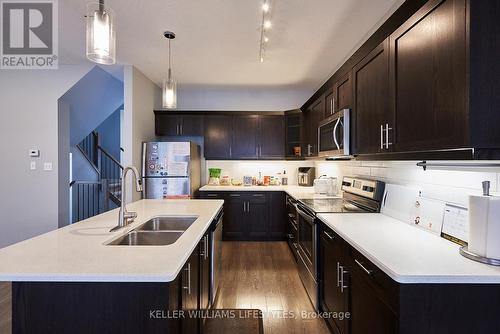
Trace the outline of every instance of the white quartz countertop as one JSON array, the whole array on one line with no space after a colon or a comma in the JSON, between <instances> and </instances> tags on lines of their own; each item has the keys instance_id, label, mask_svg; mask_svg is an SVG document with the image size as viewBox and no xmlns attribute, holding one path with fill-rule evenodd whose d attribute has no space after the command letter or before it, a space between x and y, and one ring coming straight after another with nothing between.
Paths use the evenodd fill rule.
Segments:
<instances>
[{"instance_id":1,"label":"white quartz countertop","mask_svg":"<svg viewBox=\"0 0 500 334\"><path fill-rule=\"evenodd\" d=\"M174 280L223 205L223 200L142 200L127 205L127 209L139 213L134 223L118 231L109 232L118 223L118 209L113 210L91 218L10 246L0 250L0 281L81 281L126 282L168 282ZM151 218L160 215L182 215L199 216L197 220L186 230L174 244L163 246L106 246L108 242L144 223Z\"/></svg>"},{"instance_id":2,"label":"white quartz countertop","mask_svg":"<svg viewBox=\"0 0 500 334\"><path fill-rule=\"evenodd\" d=\"M218 186L206 185L199 189L202 191L283 191L296 199L302 199L309 198L307 199L318 198L331 198L333 197L319 194L315 194L314 187L296 186L298 185L262 186Z\"/></svg>"},{"instance_id":3,"label":"white quartz countertop","mask_svg":"<svg viewBox=\"0 0 500 334\"><path fill-rule=\"evenodd\" d=\"M317 215L321 220L352 246L376 265L394 280L400 283L463 283L500 284L500 267L492 266L480 263L467 259L459 254L459 246L438 236L382 214L376 213L345 213L341 214L323 214Z\"/></svg>"}]
</instances>

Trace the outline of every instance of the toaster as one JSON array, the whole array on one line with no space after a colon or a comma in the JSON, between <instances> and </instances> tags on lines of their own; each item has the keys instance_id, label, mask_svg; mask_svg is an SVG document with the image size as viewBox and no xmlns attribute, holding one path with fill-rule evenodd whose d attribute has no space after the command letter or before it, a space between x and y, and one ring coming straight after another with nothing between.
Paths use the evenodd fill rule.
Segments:
<instances>
[{"instance_id":1,"label":"toaster","mask_svg":"<svg viewBox=\"0 0 500 334\"><path fill-rule=\"evenodd\" d=\"M314 192L317 194L321 194L330 196L334 196L337 195L337 178L333 177L328 177L325 175L323 175L319 178L315 179L313 183L314 187Z\"/></svg>"}]
</instances>

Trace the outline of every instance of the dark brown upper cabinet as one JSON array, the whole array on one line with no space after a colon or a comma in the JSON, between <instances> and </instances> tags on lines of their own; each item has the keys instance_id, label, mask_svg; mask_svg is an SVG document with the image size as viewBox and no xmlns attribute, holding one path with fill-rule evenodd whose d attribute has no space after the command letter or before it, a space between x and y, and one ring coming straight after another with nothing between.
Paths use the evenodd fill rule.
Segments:
<instances>
[{"instance_id":1,"label":"dark brown upper cabinet","mask_svg":"<svg viewBox=\"0 0 500 334\"><path fill-rule=\"evenodd\" d=\"M325 101L325 114L323 118L326 118L333 115L337 109L337 98L336 89L333 89L333 90L326 94Z\"/></svg>"},{"instance_id":2,"label":"dark brown upper cabinet","mask_svg":"<svg viewBox=\"0 0 500 334\"><path fill-rule=\"evenodd\" d=\"M261 115L249 114L231 115L205 115L205 159L281 159L285 157L285 121L283 115Z\"/></svg>"},{"instance_id":3,"label":"dark brown upper cabinet","mask_svg":"<svg viewBox=\"0 0 500 334\"><path fill-rule=\"evenodd\" d=\"M466 26L466 8L464 0L433 0L428 3L390 36L390 89L392 106L397 120L394 141L394 152L437 150L461 148L467 145L467 115Z\"/></svg>"},{"instance_id":4,"label":"dark brown upper cabinet","mask_svg":"<svg viewBox=\"0 0 500 334\"><path fill-rule=\"evenodd\" d=\"M155 130L156 136L203 136L203 115L177 114L160 114L155 117L156 126L155 124Z\"/></svg>"},{"instance_id":5,"label":"dark brown upper cabinet","mask_svg":"<svg viewBox=\"0 0 500 334\"><path fill-rule=\"evenodd\" d=\"M232 146L232 151L231 158L240 159L255 159L259 157L259 115L242 115L233 117Z\"/></svg>"},{"instance_id":6,"label":"dark brown upper cabinet","mask_svg":"<svg viewBox=\"0 0 500 334\"><path fill-rule=\"evenodd\" d=\"M260 129L259 157L266 159L280 159L285 157L285 121L283 116L269 115L270 116L263 115L259 115Z\"/></svg>"},{"instance_id":7,"label":"dark brown upper cabinet","mask_svg":"<svg viewBox=\"0 0 500 334\"><path fill-rule=\"evenodd\" d=\"M389 97L389 53L388 40L386 40L374 49L353 68L353 93L354 99L353 124L351 128L354 133L354 145L353 150L355 154L372 153L387 151L392 149L391 140L393 134L394 122L394 116L390 106Z\"/></svg>"},{"instance_id":8,"label":"dark brown upper cabinet","mask_svg":"<svg viewBox=\"0 0 500 334\"><path fill-rule=\"evenodd\" d=\"M285 113L285 123L286 141L285 156L291 158L297 158L294 151L294 147L299 147L302 145L303 131L303 121L302 112L299 110L291 110L286 112Z\"/></svg>"},{"instance_id":9,"label":"dark brown upper cabinet","mask_svg":"<svg viewBox=\"0 0 500 334\"><path fill-rule=\"evenodd\" d=\"M349 72L345 75L335 84L334 91L336 95L336 101L337 103L335 107L335 111L346 109L352 109L352 83L351 72Z\"/></svg>"},{"instance_id":10,"label":"dark brown upper cabinet","mask_svg":"<svg viewBox=\"0 0 500 334\"><path fill-rule=\"evenodd\" d=\"M157 114L155 118L155 132L156 136L177 136L179 133L179 119L178 115L159 115Z\"/></svg>"},{"instance_id":11,"label":"dark brown upper cabinet","mask_svg":"<svg viewBox=\"0 0 500 334\"><path fill-rule=\"evenodd\" d=\"M318 155L318 125L321 120L324 119L325 113L325 96L320 96L304 113L304 139L302 151L302 155L305 157L313 157Z\"/></svg>"},{"instance_id":12,"label":"dark brown upper cabinet","mask_svg":"<svg viewBox=\"0 0 500 334\"><path fill-rule=\"evenodd\" d=\"M220 115L211 115L206 117L205 121L204 144L205 159L230 159L232 151L232 116Z\"/></svg>"},{"instance_id":13,"label":"dark brown upper cabinet","mask_svg":"<svg viewBox=\"0 0 500 334\"><path fill-rule=\"evenodd\" d=\"M203 115L181 115L180 120L180 136L204 136L203 123L204 119Z\"/></svg>"},{"instance_id":14,"label":"dark brown upper cabinet","mask_svg":"<svg viewBox=\"0 0 500 334\"><path fill-rule=\"evenodd\" d=\"M500 159L500 132L497 125L500 121L500 82L500 69L498 65L500 26L500 7L497 1L442 0L413 0L404 2L396 11L339 69L302 107L306 122L304 146L311 143L313 116L310 112L321 96L325 96L325 117L331 113L333 97L336 110L347 108L352 110L351 134L352 148L358 159L446 160L451 159Z\"/></svg>"}]
</instances>

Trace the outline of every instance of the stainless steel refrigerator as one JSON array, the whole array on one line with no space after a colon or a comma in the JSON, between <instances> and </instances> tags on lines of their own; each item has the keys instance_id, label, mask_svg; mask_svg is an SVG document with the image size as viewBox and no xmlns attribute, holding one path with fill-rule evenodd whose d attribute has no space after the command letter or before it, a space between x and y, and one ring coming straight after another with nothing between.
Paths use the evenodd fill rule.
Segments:
<instances>
[{"instance_id":1,"label":"stainless steel refrigerator","mask_svg":"<svg viewBox=\"0 0 500 334\"><path fill-rule=\"evenodd\" d=\"M191 142L145 142L143 145L142 167L143 187L143 198L150 199L193 198L197 196L198 189L200 188L201 170L201 165L200 150L199 146Z\"/></svg>"}]
</instances>

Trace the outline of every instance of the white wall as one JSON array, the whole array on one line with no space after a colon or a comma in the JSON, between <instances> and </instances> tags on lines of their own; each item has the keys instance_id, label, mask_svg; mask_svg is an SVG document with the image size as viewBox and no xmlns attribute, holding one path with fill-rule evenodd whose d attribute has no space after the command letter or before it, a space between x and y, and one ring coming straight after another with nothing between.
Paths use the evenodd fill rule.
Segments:
<instances>
[{"instance_id":1,"label":"white wall","mask_svg":"<svg viewBox=\"0 0 500 334\"><path fill-rule=\"evenodd\" d=\"M381 180L392 183L418 187L422 192L422 196L429 198L437 199L461 205L467 207L469 194L478 194L482 193L481 181L490 181L492 194L500 194L500 169L463 168L431 169L425 171L420 167L416 166L417 161L403 162L390 161L386 162L337 162L315 161L316 167L319 173L340 177L345 176L362 176Z\"/></svg>"},{"instance_id":2,"label":"white wall","mask_svg":"<svg viewBox=\"0 0 500 334\"><path fill-rule=\"evenodd\" d=\"M58 70L0 70L0 154L2 161L0 176L0 211L2 215L0 222L0 247L8 245L57 228L58 224L58 99L85 74L90 70L91 66L67 66L61 65ZM29 158L28 151L33 148L39 149L41 154L40 158ZM53 162L53 171L43 171L43 162ZM37 170L30 171L30 161L37 161Z\"/></svg>"},{"instance_id":3,"label":"white wall","mask_svg":"<svg viewBox=\"0 0 500 334\"><path fill-rule=\"evenodd\" d=\"M154 125L154 115L153 110L161 107L161 89L137 69L134 66L128 65L124 67L124 109L122 133L122 143L124 150L122 157L122 161L123 165L134 165L141 173L142 165L142 142L154 140L155 136ZM132 190L127 192L126 197L127 202L138 200L141 198L141 194ZM127 182L128 189L134 189L131 176Z\"/></svg>"},{"instance_id":4,"label":"white wall","mask_svg":"<svg viewBox=\"0 0 500 334\"><path fill-rule=\"evenodd\" d=\"M314 91L309 89L303 89L291 88L286 86L280 87L273 86L267 87L259 86L255 87L249 86L244 87L240 86L214 86L206 87L178 85L178 91L177 106L179 110L201 110L232 111L279 111L295 109L312 95Z\"/></svg>"},{"instance_id":5,"label":"white wall","mask_svg":"<svg viewBox=\"0 0 500 334\"><path fill-rule=\"evenodd\" d=\"M297 185L297 171L298 167L303 167L314 166L314 161L243 161L206 160L206 179L201 183L206 184L208 183L208 168L222 168L221 176L228 175L230 178L241 179L245 176L254 176L258 177L258 173L262 171L262 176L268 175L271 176L276 176L277 173L282 173L285 169L288 176L288 185Z\"/></svg>"}]
</instances>

